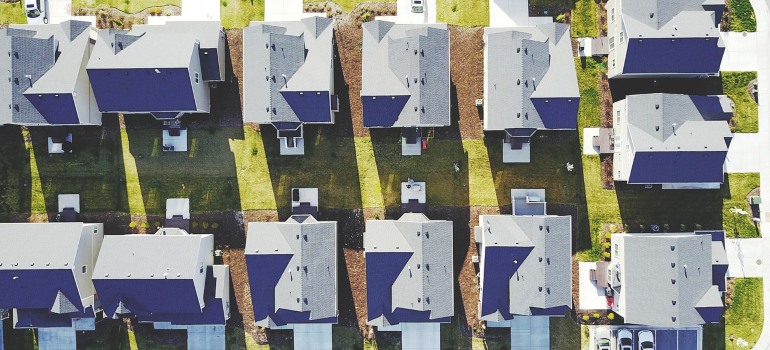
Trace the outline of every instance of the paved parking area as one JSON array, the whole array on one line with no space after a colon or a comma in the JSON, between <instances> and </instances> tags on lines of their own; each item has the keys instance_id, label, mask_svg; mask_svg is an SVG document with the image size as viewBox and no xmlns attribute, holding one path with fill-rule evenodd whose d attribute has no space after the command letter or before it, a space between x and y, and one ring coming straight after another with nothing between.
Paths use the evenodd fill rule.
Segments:
<instances>
[{"instance_id":1,"label":"paved parking area","mask_svg":"<svg viewBox=\"0 0 770 350\"><path fill-rule=\"evenodd\" d=\"M632 342L634 345L634 349L638 349L638 332L645 330L650 330L654 333L655 345L655 349L676 350L702 350L702 327L691 327L676 329L659 329L641 326L592 326L590 332L590 348L595 350L596 344L595 333L602 328L610 328L611 332L611 350L617 350L617 331L621 329L628 329L632 334Z\"/></svg>"}]
</instances>

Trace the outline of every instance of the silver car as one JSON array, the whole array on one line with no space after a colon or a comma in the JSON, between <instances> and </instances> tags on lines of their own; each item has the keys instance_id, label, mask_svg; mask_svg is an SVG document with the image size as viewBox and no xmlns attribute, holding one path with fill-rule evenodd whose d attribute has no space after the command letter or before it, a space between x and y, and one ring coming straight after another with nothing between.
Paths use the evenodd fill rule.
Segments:
<instances>
[{"instance_id":1,"label":"silver car","mask_svg":"<svg viewBox=\"0 0 770 350\"><path fill-rule=\"evenodd\" d=\"M605 327L596 329L595 336L596 350L611 350L611 342L610 337L611 339L610 329Z\"/></svg>"},{"instance_id":2,"label":"silver car","mask_svg":"<svg viewBox=\"0 0 770 350\"><path fill-rule=\"evenodd\" d=\"M27 24L39 24L48 23L47 15L45 12L46 4L46 0L24 0L25 8L25 12L27 19Z\"/></svg>"},{"instance_id":3,"label":"silver car","mask_svg":"<svg viewBox=\"0 0 770 350\"><path fill-rule=\"evenodd\" d=\"M633 345L632 334L629 330L625 329L620 329L617 333L617 350L633 350Z\"/></svg>"},{"instance_id":4,"label":"silver car","mask_svg":"<svg viewBox=\"0 0 770 350\"><path fill-rule=\"evenodd\" d=\"M639 350L655 350L654 341L654 337L653 332L648 330L640 331L637 333L638 338L638 342Z\"/></svg>"}]
</instances>

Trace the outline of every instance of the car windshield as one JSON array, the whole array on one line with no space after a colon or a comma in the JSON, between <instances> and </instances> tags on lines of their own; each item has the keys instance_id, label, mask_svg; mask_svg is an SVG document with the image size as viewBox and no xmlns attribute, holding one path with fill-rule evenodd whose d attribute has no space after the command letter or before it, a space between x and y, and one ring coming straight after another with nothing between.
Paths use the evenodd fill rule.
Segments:
<instances>
[{"instance_id":1,"label":"car windshield","mask_svg":"<svg viewBox=\"0 0 770 350\"><path fill-rule=\"evenodd\" d=\"M610 344L610 343L609 339L605 339L607 338L603 339L600 339L598 342L599 345L602 346L606 346Z\"/></svg>"},{"instance_id":2,"label":"car windshield","mask_svg":"<svg viewBox=\"0 0 770 350\"><path fill-rule=\"evenodd\" d=\"M642 342L642 348L645 349L652 349L653 347L653 343L649 341L644 341L646 342Z\"/></svg>"},{"instance_id":3,"label":"car windshield","mask_svg":"<svg viewBox=\"0 0 770 350\"><path fill-rule=\"evenodd\" d=\"M32 18L36 18L40 16L41 14L41 12L37 9L27 10L27 17Z\"/></svg>"},{"instance_id":4,"label":"car windshield","mask_svg":"<svg viewBox=\"0 0 770 350\"><path fill-rule=\"evenodd\" d=\"M631 345L632 343L631 339L629 338L624 338L620 340L622 346L623 345Z\"/></svg>"}]
</instances>

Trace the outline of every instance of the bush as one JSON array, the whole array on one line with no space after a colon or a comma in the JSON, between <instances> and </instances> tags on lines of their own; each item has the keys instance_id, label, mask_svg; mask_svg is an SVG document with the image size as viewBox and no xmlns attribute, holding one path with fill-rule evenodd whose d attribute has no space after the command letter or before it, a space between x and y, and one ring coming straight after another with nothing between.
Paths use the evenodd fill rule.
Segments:
<instances>
[{"instance_id":1,"label":"bush","mask_svg":"<svg viewBox=\"0 0 770 350\"><path fill-rule=\"evenodd\" d=\"M364 12L361 16L362 23L363 22L367 22L372 20L372 17L370 13L368 12Z\"/></svg>"},{"instance_id":2,"label":"bush","mask_svg":"<svg viewBox=\"0 0 770 350\"><path fill-rule=\"evenodd\" d=\"M219 225L217 222L214 222L211 224L211 228L216 229L220 226Z\"/></svg>"},{"instance_id":3,"label":"bush","mask_svg":"<svg viewBox=\"0 0 770 350\"><path fill-rule=\"evenodd\" d=\"M563 14L560 14L556 17L556 21L560 23L565 23L566 19L566 14L562 13Z\"/></svg>"},{"instance_id":4,"label":"bush","mask_svg":"<svg viewBox=\"0 0 770 350\"><path fill-rule=\"evenodd\" d=\"M133 222L133 221L129 223L129 227L131 228L135 228L137 226L136 222Z\"/></svg>"},{"instance_id":5,"label":"bush","mask_svg":"<svg viewBox=\"0 0 770 350\"><path fill-rule=\"evenodd\" d=\"M222 0L221 3L222 7L227 7L228 4L226 0Z\"/></svg>"},{"instance_id":6,"label":"bush","mask_svg":"<svg viewBox=\"0 0 770 350\"><path fill-rule=\"evenodd\" d=\"M610 312L607 317L608 317L609 320L614 320L615 316L615 314L611 312Z\"/></svg>"},{"instance_id":7,"label":"bush","mask_svg":"<svg viewBox=\"0 0 770 350\"><path fill-rule=\"evenodd\" d=\"M590 316L588 315L583 315L582 318L584 321L588 321L590 318Z\"/></svg>"}]
</instances>

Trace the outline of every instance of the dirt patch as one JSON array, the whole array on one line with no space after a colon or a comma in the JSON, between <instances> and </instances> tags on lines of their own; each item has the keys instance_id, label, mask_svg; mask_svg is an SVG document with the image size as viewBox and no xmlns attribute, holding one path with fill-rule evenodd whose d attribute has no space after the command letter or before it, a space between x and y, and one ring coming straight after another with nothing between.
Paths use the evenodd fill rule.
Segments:
<instances>
[{"instance_id":1,"label":"dirt patch","mask_svg":"<svg viewBox=\"0 0 770 350\"><path fill-rule=\"evenodd\" d=\"M601 172L602 188L605 190L614 190L615 188L613 173L614 155L612 154L606 154L604 155L600 155L601 168Z\"/></svg>"},{"instance_id":2,"label":"dirt patch","mask_svg":"<svg viewBox=\"0 0 770 350\"><path fill-rule=\"evenodd\" d=\"M483 64L483 28L479 27L473 28L450 26L450 31L451 65L451 77L453 101L452 123L458 123L460 136L464 139L480 139L484 137L482 120L483 114L482 109L475 106L475 99L483 99L483 79L484 75Z\"/></svg>"},{"instance_id":3,"label":"dirt patch","mask_svg":"<svg viewBox=\"0 0 770 350\"><path fill-rule=\"evenodd\" d=\"M606 4L605 0L598 2L598 7L599 19L598 23L599 29L599 36L607 36L608 26L607 17Z\"/></svg>"},{"instance_id":4,"label":"dirt patch","mask_svg":"<svg viewBox=\"0 0 770 350\"><path fill-rule=\"evenodd\" d=\"M610 88L608 76L606 70L600 70L600 79L599 84L600 92L601 114L601 128L612 128L614 124L613 107L613 100ZM606 66L606 57L602 57L602 61Z\"/></svg>"}]
</instances>

